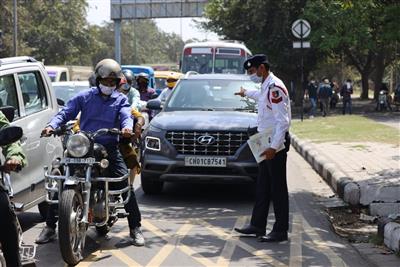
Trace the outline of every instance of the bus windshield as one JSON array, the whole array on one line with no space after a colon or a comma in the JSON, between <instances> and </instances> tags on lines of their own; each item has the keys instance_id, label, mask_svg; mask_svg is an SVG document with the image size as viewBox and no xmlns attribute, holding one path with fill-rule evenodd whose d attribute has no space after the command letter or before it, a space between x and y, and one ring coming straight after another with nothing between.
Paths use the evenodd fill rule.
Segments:
<instances>
[{"instance_id":1,"label":"bus windshield","mask_svg":"<svg viewBox=\"0 0 400 267\"><path fill-rule=\"evenodd\" d=\"M213 57L212 59L212 54L191 54L187 55L184 55L182 65L182 72L185 73L189 71L195 71L201 74L210 73L212 72L212 63Z\"/></svg>"},{"instance_id":2,"label":"bus windshield","mask_svg":"<svg viewBox=\"0 0 400 267\"><path fill-rule=\"evenodd\" d=\"M188 46L184 48L183 52L181 70L184 74L189 71L194 71L201 74L213 73L234 74L241 74L245 73L243 66L243 64L247 58L251 53L243 44L241 47L236 44L224 42L219 45L212 44L208 45L203 43L198 46Z\"/></svg>"}]
</instances>

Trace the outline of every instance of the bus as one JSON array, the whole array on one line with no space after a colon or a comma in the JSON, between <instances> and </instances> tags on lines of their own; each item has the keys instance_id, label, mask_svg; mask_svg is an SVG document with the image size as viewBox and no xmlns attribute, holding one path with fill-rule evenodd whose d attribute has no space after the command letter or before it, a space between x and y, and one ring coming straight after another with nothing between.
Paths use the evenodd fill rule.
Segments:
<instances>
[{"instance_id":1,"label":"bus","mask_svg":"<svg viewBox=\"0 0 400 267\"><path fill-rule=\"evenodd\" d=\"M223 73L240 74L245 73L243 66L245 60L253 54L250 51L243 43L236 41L212 41L208 42L201 42L189 43L184 46L181 61L181 72L185 73L189 71L194 71L201 74L206 73Z\"/></svg>"}]
</instances>

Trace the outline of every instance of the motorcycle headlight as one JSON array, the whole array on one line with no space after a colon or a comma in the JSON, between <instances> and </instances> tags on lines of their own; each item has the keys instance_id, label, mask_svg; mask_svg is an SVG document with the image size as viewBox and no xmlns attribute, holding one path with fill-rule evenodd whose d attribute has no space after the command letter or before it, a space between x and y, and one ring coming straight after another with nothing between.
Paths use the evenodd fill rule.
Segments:
<instances>
[{"instance_id":1,"label":"motorcycle headlight","mask_svg":"<svg viewBox=\"0 0 400 267\"><path fill-rule=\"evenodd\" d=\"M85 156L88 152L90 147L90 142L88 138L83 134L82 133L78 133L69 137L67 141L66 147L69 154L74 157L81 157Z\"/></svg>"}]
</instances>

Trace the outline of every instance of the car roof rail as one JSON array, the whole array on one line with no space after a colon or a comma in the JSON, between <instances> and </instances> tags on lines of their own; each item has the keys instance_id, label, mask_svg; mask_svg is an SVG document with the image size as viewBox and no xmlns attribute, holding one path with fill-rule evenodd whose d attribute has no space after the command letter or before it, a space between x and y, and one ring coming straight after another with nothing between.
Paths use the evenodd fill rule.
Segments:
<instances>
[{"instance_id":1,"label":"car roof rail","mask_svg":"<svg viewBox=\"0 0 400 267\"><path fill-rule=\"evenodd\" d=\"M0 66L8 64L20 63L29 62L37 62L37 60L32 57L26 56L22 56L18 57L13 57L1 58L0 61Z\"/></svg>"},{"instance_id":2,"label":"car roof rail","mask_svg":"<svg viewBox=\"0 0 400 267\"><path fill-rule=\"evenodd\" d=\"M188 73L187 71L184 77L184 78L188 78L190 76L200 74L198 72L194 71L188 71Z\"/></svg>"}]
</instances>

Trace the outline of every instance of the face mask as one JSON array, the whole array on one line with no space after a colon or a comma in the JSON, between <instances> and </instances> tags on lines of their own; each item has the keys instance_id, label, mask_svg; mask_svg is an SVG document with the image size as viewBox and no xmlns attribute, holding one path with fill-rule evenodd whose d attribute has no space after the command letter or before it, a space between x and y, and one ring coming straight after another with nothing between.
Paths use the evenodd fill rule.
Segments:
<instances>
[{"instance_id":1,"label":"face mask","mask_svg":"<svg viewBox=\"0 0 400 267\"><path fill-rule=\"evenodd\" d=\"M166 84L169 89L173 89L174 85L175 87L175 82L167 82L167 84Z\"/></svg>"},{"instance_id":2,"label":"face mask","mask_svg":"<svg viewBox=\"0 0 400 267\"><path fill-rule=\"evenodd\" d=\"M112 93L115 89L115 87L109 87L104 85L103 86L100 82L99 87L101 91L104 95L111 95Z\"/></svg>"},{"instance_id":3,"label":"face mask","mask_svg":"<svg viewBox=\"0 0 400 267\"><path fill-rule=\"evenodd\" d=\"M262 77L257 76L257 74L255 73L251 75L250 76L250 80L254 82L255 83L261 83L262 81Z\"/></svg>"}]
</instances>

